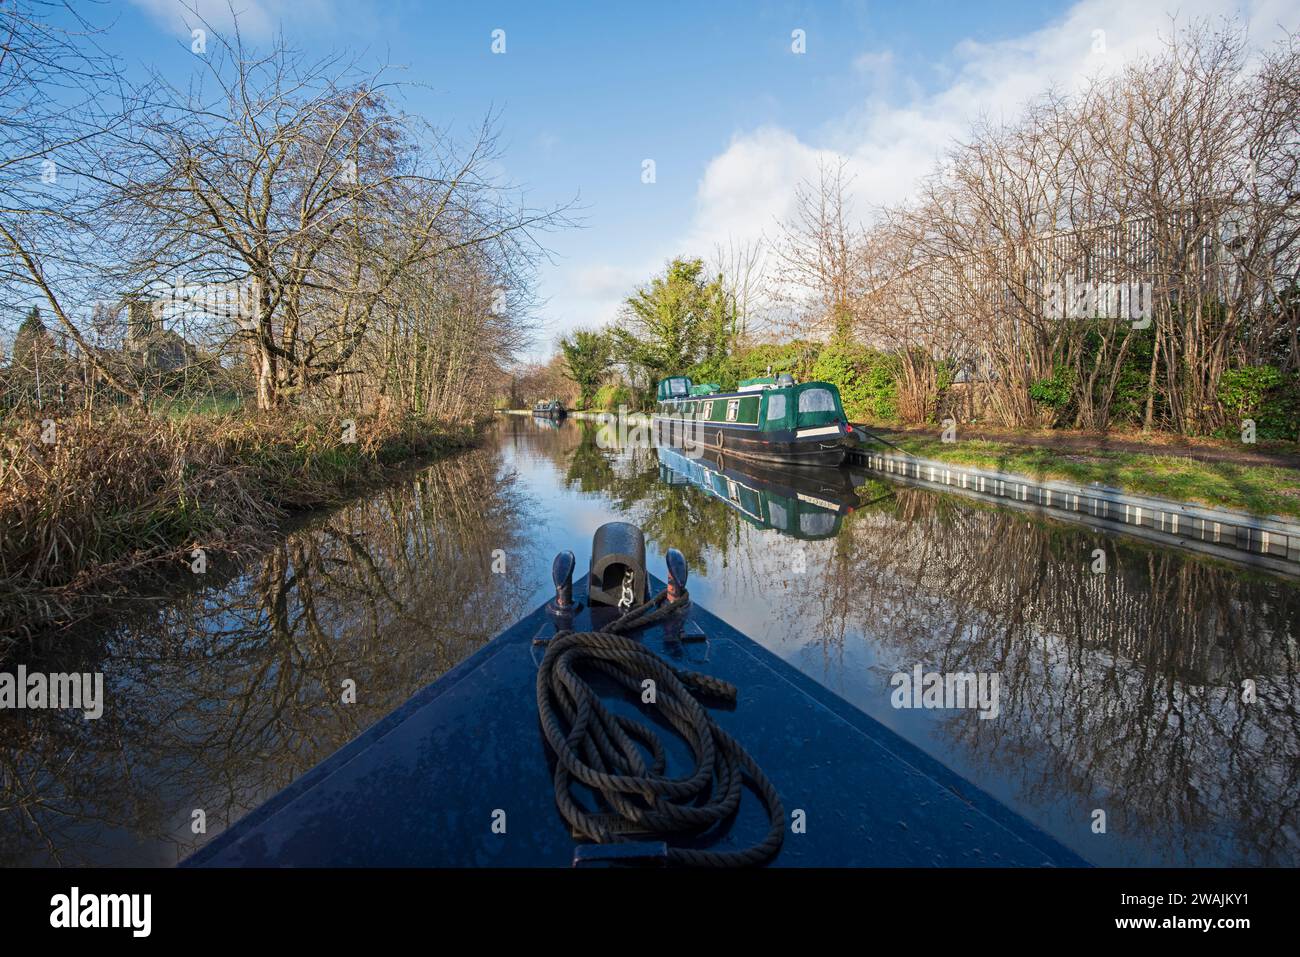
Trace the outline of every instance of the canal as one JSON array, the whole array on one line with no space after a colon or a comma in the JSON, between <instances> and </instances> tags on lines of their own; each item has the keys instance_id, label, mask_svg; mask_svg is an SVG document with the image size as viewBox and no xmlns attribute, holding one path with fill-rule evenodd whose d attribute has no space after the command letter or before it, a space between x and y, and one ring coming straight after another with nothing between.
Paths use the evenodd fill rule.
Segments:
<instances>
[{"instance_id":1,"label":"canal","mask_svg":"<svg viewBox=\"0 0 1300 957\"><path fill-rule=\"evenodd\" d=\"M97 721L72 711L0 711L0 864L173 864L461 660L549 594L549 564L556 550L571 548L585 568L593 530L610 519L637 522L647 533L652 571L662 575L662 549L677 546L691 563L690 593L709 609L1099 865L1300 865L1300 582L924 489L886 484L852 468L831 471L766 469L646 447L607 447L593 423L504 417L478 449L410 471L403 479L328 514L315 515L251 560L157 589L98 627L23 654L29 672L103 672L107 705ZM894 708L892 676L920 670L998 675L998 711Z\"/></svg>"}]
</instances>

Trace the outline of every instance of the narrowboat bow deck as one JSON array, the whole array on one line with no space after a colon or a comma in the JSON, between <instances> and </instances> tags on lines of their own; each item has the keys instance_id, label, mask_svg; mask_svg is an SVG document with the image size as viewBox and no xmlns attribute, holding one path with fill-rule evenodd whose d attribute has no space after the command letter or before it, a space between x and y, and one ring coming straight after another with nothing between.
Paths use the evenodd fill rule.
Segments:
<instances>
[{"instance_id":1,"label":"narrowboat bow deck","mask_svg":"<svg viewBox=\"0 0 1300 957\"><path fill-rule=\"evenodd\" d=\"M577 839L558 809L553 775L556 759L539 726L538 669L548 640L557 632L550 602L519 621L380 722L200 849L183 866L310 866L567 867L577 863L664 863L653 836L628 836L637 843L599 845ZM786 824L783 842L771 863L783 866L1078 866L1086 862L1022 818L702 608L691 604L685 611L630 635L673 665L731 681L739 691L734 707L708 706L708 715L751 754L782 799ZM735 850L759 843L769 831L768 813L747 779L737 812L702 836L668 841L678 847ZM652 725L667 747L667 777L690 774L692 753L654 708L592 682L613 713ZM591 588L602 589L606 580L599 574L572 583L573 630L582 630L617 611L588 604ZM656 591L663 585L641 571L634 577Z\"/></svg>"}]
</instances>

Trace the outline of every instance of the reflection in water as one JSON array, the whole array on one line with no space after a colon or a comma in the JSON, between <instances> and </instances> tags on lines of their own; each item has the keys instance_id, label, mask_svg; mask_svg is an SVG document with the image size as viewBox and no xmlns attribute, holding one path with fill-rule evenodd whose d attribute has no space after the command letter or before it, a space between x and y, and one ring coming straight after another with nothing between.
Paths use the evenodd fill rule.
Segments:
<instances>
[{"instance_id":1,"label":"reflection in water","mask_svg":"<svg viewBox=\"0 0 1300 957\"><path fill-rule=\"evenodd\" d=\"M85 721L73 712L0 712L5 744L0 753L0 863L174 863L205 840L192 832L193 810L204 811L208 835L219 830L327 756L482 644L515 617L504 576L491 573L492 549L515 550L528 523L523 495L509 475L498 476L496 452L483 449L441 462L292 534L231 582L178 598L166 607L123 623L74 652L25 661L30 669L104 671L108 706L100 721ZM347 680L355 682L356 704L342 703Z\"/></svg>"},{"instance_id":2,"label":"reflection in water","mask_svg":"<svg viewBox=\"0 0 1300 957\"><path fill-rule=\"evenodd\" d=\"M960 713L937 712L917 741L1096 861L1110 863L1299 863L1300 737L1296 659L1300 620L1300 592L1292 582L1267 579L1187 557L946 499L917 489L901 488L885 507L855 515L823 567L823 581L802 583L791 597L820 648L825 676L842 684L840 691L885 721L900 713L884 714L889 675L922 662L928 670L998 672L1002 683L1001 716L988 722ZM1093 835L1088 826L1093 808L1107 811L1109 835ZM1089 557L1098 546L1110 554L1110 572L1094 575ZM871 656L845 654L845 642L866 643ZM1243 681L1254 681L1257 701L1243 703ZM870 669L871 678L847 672L857 662ZM853 602L827 602L840 591L853 593Z\"/></svg>"},{"instance_id":3,"label":"reflection in water","mask_svg":"<svg viewBox=\"0 0 1300 957\"><path fill-rule=\"evenodd\" d=\"M1296 682L1300 586L1092 531L840 471L762 469L718 458L687 459L671 450L601 448L593 424L510 418L502 422L488 448L440 463L301 530L228 582L175 596L164 607L25 662L32 669L105 671L110 705L98 723L71 712L0 712L0 861L171 863L205 839L191 833L192 810L205 809L209 835L308 768L458 661L545 595L550 555L564 547L584 555L593 528L614 517L641 523L655 557L670 545L683 549L692 566L691 591L697 600L1004 801L1094 862L1117 864L1300 864L1300 707ZM889 705L889 676L918 664L927 670L999 672L1000 716L982 721L971 711L895 711ZM1092 810L1107 811L1107 834L1091 833ZM1109 572L1092 574L1092 551L1107 551ZM357 683L357 704L339 703L346 678ZM495 549L508 555L508 575L491 573ZM1248 678L1257 690L1253 704L1241 699Z\"/></svg>"},{"instance_id":4,"label":"reflection in water","mask_svg":"<svg viewBox=\"0 0 1300 957\"><path fill-rule=\"evenodd\" d=\"M1075 526L1046 521L917 488L892 486L858 472L861 508L836 497L846 471L804 470L802 481L824 483L824 492L785 488L747 463L687 458L678 449L601 451L591 429L571 427L561 459L569 486L604 493L613 507L643 524L656 552L676 545L693 564L692 593L712 610L997 796L1098 864L1300 864L1300 694L1297 689L1300 588L1294 583ZM890 676L920 663L928 670L1000 673L1002 715L980 721L973 712L895 711L889 704ZM815 508L835 533L825 540L806 534L771 505L814 498L839 508ZM1092 573L1093 550L1102 547L1108 554L1108 573ZM1107 811L1107 835L1092 834L1092 810ZM1246 680L1254 682L1255 702L1242 701Z\"/></svg>"},{"instance_id":5,"label":"reflection in water","mask_svg":"<svg viewBox=\"0 0 1300 957\"><path fill-rule=\"evenodd\" d=\"M661 447L656 450L660 464L659 481L668 485L691 484L729 505L745 520L758 528L772 528L799 539L812 540L834 537L841 530L841 517L860 504L846 470L771 466L748 462L709 451L693 458L676 449Z\"/></svg>"}]
</instances>

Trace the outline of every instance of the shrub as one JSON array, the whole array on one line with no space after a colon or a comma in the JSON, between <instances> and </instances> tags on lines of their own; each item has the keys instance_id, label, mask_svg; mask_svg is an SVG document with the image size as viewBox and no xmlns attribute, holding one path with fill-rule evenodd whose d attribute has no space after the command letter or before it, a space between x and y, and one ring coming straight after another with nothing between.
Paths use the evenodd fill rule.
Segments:
<instances>
[{"instance_id":1,"label":"shrub","mask_svg":"<svg viewBox=\"0 0 1300 957\"><path fill-rule=\"evenodd\" d=\"M1110 407L1110 421L1140 425L1144 419L1152 355L1154 348L1154 328L1129 332L1132 342L1121 367ZM1157 370L1157 393L1162 385L1163 370Z\"/></svg>"},{"instance_id":2,"label":"shrub","mask_svg":"<svg viewBox=\"0 0 1300 957\"><path fill-rule=\"evenodd\" d=\"M620 405L626 405L630 411L636 409L637 401L631 389L624 385L608 384L600 387L596 392L591 408L596 411L616 412Z\"/></svg>"},{"instance_id":3,"label":"shrub","mask_svg":"<svg viewBox=\"0 0 1300 957\"><path fill-rule=\"evenodd\" d=\"M1074 388L1073 373L1062 366L1058 366L1052 376L1034 382L1030 389L1030 397L1035 401L1059 413L1069 405L1073 396Z\"/></svg>"},{"instance_id":4,"label":"shrub","mask_svg":"<svg viewBox=\"0 0 1300 957\"><path fill-rule=\"evenodd\" d=\"M1230 370L1223 373L1218 389L1218 397L1229 419L1225 429L1228 434L1237 434L1242 421L1248 419L1255 420L1257 438L1269 440L1297 440L1300 436L1300 384L1295 377L1284 376L1275 366L1263 365Z\"/></svg>"},{"instance_id":5,"label":"shrub","mask_svg":"<svg viewBox=\"0 0 1300 957\"><path fill-rule=\"evenodd\" d=\"M897 381L895 360L887 354L856 344L830 344L821 351L810 371L810 378L833 383L838 387L847 416L851 419L891 420L897 418Z\"/></svg>"},{"instance_id":6,"label":"shrub","mask_svg":"<svg viewBox=\"0 0 1300 957\"><path fill-rule=\"evenodd\" d=\"M196 541L212 552L236 550L275 528L290 509L335 505L360 488L387 477L387 470L417 455L469 445L470 433L429 420L380 414L347 421L333 415L252 413L174 417L125 409L91 420L73 416L56 421L58 441L50 445L42 440L43 422L31 418L8 420L0 430L0 458L7 466L0 478L0 551L0 654L5 636L45 630L87 615L96 595L120 587L128 574L184 568Z\"/></svg>"},{"instance_id":7,"label":"shrub","mask_svg":"<svg viewBox=\"0 0 1300 957\"><path fill-rule=\"evenodd\" d=\"M715 383L724 391L731 391L737 388L739 378L737 374L737 364L733 356L710 360L696 364L687 370L686 374L692 379L693 383Z\"/></svg>"},{"instance_id":8,"label":"shrub","mask_svg":"<svg viewBox=\"0 0 1300 957\"><path fill-rule=\"evenodd\" d=\"M772 374L789 373L800 379L812 378L811 371L821 349L819 344L801 340L782 344L766 343L748 347L740 350L732 356L734 373L737 380L759 377L768 374L769 366Z\"/></svg>"}]
</instances>

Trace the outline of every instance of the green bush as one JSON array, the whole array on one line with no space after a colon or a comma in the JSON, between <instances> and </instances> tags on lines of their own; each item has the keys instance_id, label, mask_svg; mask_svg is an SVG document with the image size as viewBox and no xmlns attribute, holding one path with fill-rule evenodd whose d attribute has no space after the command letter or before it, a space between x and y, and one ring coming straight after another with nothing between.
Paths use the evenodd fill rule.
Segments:
<instances>
[{"instance_id":1,"label":"green bush","mask_svg":"<svg viewBox=\"0 0 1300 957\"><path fill-rule=\"evenodd\" d=\"M1144 421L1152 357L1154 349L1154 328L1130 331L1132 341L1121 366L1110 406L1110 421L1139 425ZM1157 369L1157 404L1162 384L1162 370ZM1098 382L1098 393L1104 388L1103 383ZM1099 393L1098 400L1103 397Z\"/></svg>"},{"instance_id":2,"label":"green bush","mask_svg":"<svg viewBox=\"0 0 1300 957\"><path fill-rule=\"evenodd\" d=\"M789 343L779 344L765 343L743 349L734 354L731 359L737 381L767 375L770 366L771 374L789 373L801 380L812 378L811 370L821 349L820 344L799 340Z\"/></svg>"},{"instance_id":3,"label":"green bush","mask_svg":"<svg viewBox=\"0 0 1300 957\"><path fill-rule=\"evenodd\" d=\"M1251 419L1255 422L1257 438L1268 440L1297 440L1300 436L1300 384L1294 376L1285 376L1274 366L1265 365L1225 371L1219 381L1218 396L1229 419L1225 429L1228 434L1238 434L1242 420Z\"/></svg>"},{"instance_id":4,"label":"green bush","mask_svg":"<svg viewBox=\"0 0 1300 957\"><path fill-rule=\"evenodd\" d=\"M635 410L637 406L632 391L625 385L606 384L598 389L591 407L595 411L617 412L620 405L628 406L629 411Z\"/></svg>"},{"instance_id":5,"label":"green bush","mask_svg":"<svg viewBox=\"0 0 1300 957\"><path fill-rule=\"evenodd\" d=\"M1064 367L1058 366L1051 377L1036 381L1030 388L1030 396L1033 400L1058 412L1063 411L1071 402L1074 392L1074 378L1072 372Z\"/></svg>"},{"instance_id":6,"label":"green bush","mask_svg":"<svg viewBox=\"0 0 1300 957\"><path fill-rule=\"evenodd\" d=\"M733 355L722 358L703 361L689 368L686 372L694 384L709 383L716 383L722 391L734 391L738 386L737 364Z\"/></svg>"},{"instance_id":7,"label":"green bush","mask_svg":"<svg viewBox=\"0 0 1300 957\"><path fill-rule=\"evenodd\" d=\"M830 344L820 352L810 371L810 379L831 382L838 387L847 416L853 420L891 420L897 418L896 360L887 354L853 343Z\"/></svg>"}]
</instances>

